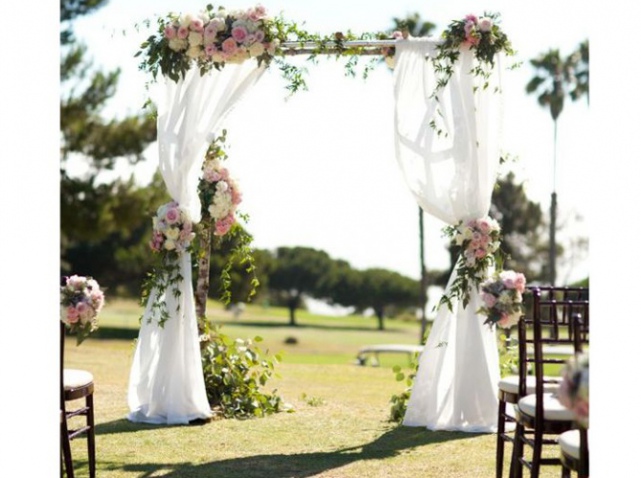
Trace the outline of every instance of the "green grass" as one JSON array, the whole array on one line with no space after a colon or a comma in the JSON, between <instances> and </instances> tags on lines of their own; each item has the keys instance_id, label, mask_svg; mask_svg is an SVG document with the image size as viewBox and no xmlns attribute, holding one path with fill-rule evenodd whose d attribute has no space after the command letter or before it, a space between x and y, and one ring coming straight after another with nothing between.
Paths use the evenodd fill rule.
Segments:
<instances>
[{"instance_id":1,"label":"green grass","mask_svg":"<svg viewBox=\"0 0 641 478\"><path fill-rule=\"evenodd\" d=\"M66 343L66 366L87 369L94 373L97 444L97 475L101 478L149 478L153 477L192 478L236 477L249 478L321 477L328 478L385 477L464 478L493 477L494 471L495 435L429 431L419 427L401 427L388 422L390 397L402 391L404 384L395 380L388 363L380 367L356 366L353 361L361 345L377 343L417 343L418 324L387 321L388 331L377 331L375 319L358 317L342 319L300 314L300 327L287 327L286 311L252 307L237 321L215 304L208 309L211 319L224 323L224 332L229 336L248 337L263 335L270 350L284 350L284 361L276 366L279 376L268 382L296 411L253 420L222 420L194 426L156 426L130 423L125 417L128 411L126 399L128 377L134 350L132 341L137 335L139 308L134 302L114 301L107 305L101 317L101 329L78 347L72 337ZM87 476L85 440L72 441L77 477ZM541 477L556 477L561 473L557 467L547 467ZM299 341L294 347L282 343L287 336L296 336ZM406 358L390 356L390 360L406 366Z\"/></svg>"}]
</instances>

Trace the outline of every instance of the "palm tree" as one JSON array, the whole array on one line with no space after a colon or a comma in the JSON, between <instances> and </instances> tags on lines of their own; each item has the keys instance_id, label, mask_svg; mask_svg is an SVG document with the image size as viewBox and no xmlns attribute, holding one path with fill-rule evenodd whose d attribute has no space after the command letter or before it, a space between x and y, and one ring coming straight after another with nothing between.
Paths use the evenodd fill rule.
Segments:
<instances>
[{"instance_id":1,"label":"palm tree","mask_svg":"<svg viewBox=\"0 0 641 478\"><path fill-rule=\"evenodd\" d=\"M552 49L536 58L529 61L536 71L535 76L526 84L526 92L530 94L537 94L538 103L545 108L549 108L554 124L553 183L552 187L550 211L550 249L549 253L550 271L550 283L554 286L556 279L556 215L557 205L556 182L557 148L557 120L563 109L565 98L567 94L567 85L572 82L572 64L571 57L565 60L562 59L558 49Z\"/></svg>"},{"instance_id":2,"label":"palm tree","mask_svg":"<svg viewBox=\"0 0 641 478\"><path fill-rule=\"evenodd\" d=\"M421 315L421 322L420 343L422 344L425 339L427 324L427 319L425 310L427 302L427 288L428 284L427 275L427 270L425 265L424 242L424 211L420 206L418 207L419 221L419 245L420 267L420 296L419 296ZM393 18L393 30L403 31L414 37L418 37L429 36L436 27L434 23L422 19L419 13L416 12L412 14L408 14L405 18Z\"/></svg>"},{"instance_id":3,"label":"palm tree","mask_svg":"<svg viewBox=\"0 0 641 478\"><path fill-rule=\"evenodd\" d=\"M569 59L572 68L574 89L570 91L570 96L574 102L579 99L585 94L589 106L589 41L585 40L580 44L575 52L571 54Z\"/></svg>"}]
</instances>

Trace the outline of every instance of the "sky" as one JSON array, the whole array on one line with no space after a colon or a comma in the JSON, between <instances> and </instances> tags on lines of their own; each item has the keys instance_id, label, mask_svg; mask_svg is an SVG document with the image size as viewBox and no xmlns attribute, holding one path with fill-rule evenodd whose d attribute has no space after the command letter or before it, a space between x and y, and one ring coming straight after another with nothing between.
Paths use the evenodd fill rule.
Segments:
<instances>
[{"instance_id":1,"label":"sky","mask_svg":"<svg viewBox=\"0 0 641 478\"><path fill-rule=\"evenodd\" d=\"M350 2L346 0L317 2L264 2L271 12L283 10L291 20L307 20L306 28L324 33L349 28L357 32L389 28L390 18L416 11L442 28L451 20L481 8L502 13L504 27L524 61L553 46L567 53L589 34L591 59L590 118L586 125L587 109L577 104L567 104L559 123L559 201L561 211L579 210L589 220L591 309L594 337L590 347L594 383L608 384L591 388L591 400L597 413L591 417L591 466L594 476L629 476L629 458L636 453L634 440L611 440L630 432L634 394L617 394L616 406L612 406L610 383L629 384L641 331L634 301L639 263L636 247L638 206L641 202L638 161L641 99L639 84L641 65L634 61L638 18L630 8L631 2L537 1ZM13 435L0 466L1 476L15 476L24 471L25 443L38 452L38 459L29 463L32 474L45 477L59 458L55 395L44 401L42 390L56 390L58 377L57 349L59 289L59 104L58 3L42 2L35 13L25 11L23 5L13 1L4 6L6 39L0 81L0 149L5 170L0 176L0 197L5 211L0 244L4 276L2 292L6 333L0 334L0 360L20 366L2 368L5 383L23 383L25 394L4 395L0 402L7 409L31 410L39 432L34 435L23 414L7 414L4 425ZM234 169L245 188L245 210L252 215L250 224L258 245L268 244L280 220L286 220L282 241L286 244L294 223L304 228L312 227L296 214L300 203L312 208L315 201L329 203L336 195L341 201L327 222L324 214L314 219L320 223L312 245L349 244L343 249L327 249L332 255L345 257L355 266L393 264L410 275L416 264L391 252L385 241L394 240L398 250L416 256L416 212L387 153L363 167L350 166L368 144L364 141L330 169L332 181L314 171L314 182L306 183L305 193L317 182L323 192L305 196L288 189L303 181L289 173L316 150L336 141L342 130L332 126L341 119L351 139L377 140L373 117L356 116L356 108L335 102L329 119L310 107L308 97L326 91L332 99L354 83L359 94L372 89L369 112L386 109L392 91L384 75L363 83L337 76L324 85L310 84L313 93L303 93L287 103L289 118L263 106L245 107L260 119L236 134L239 139L246 133L264 149L260 159L269 166L290 147L297 156L285 169L276 163L258 181L250 174L261 162L240 158L245 141L234 139ZM94 16L81 32L95 36L91 47L97 64L123 67L121 94L127 95L111 113L135 112L142 103L145 78L136 70L133 58L138 42L131 33L124 37L115 33L142 19L182 6L203 6L192 2L115 1ZM523 82L532 74L525 65L506 102L508 151L520 155L521 176L527 181L529 195L548 207L551 160L551 120L532 98L522 94ZM438 267L439 239L431 228L426 250L429 267ZM282 99L281 89L268 89L268 76L263 78L266 90L256 90L253 106L261 95L274 104ZM346 207L358 198L364 198L348 231L341 222ZM271 198L284 189L290 196L267 220L263 219L272 206ZM270 207L265 210L251 200L252 182L261 181L260 196ZM372 228L368 242L348 246L360 227ZM294 119L292 108L299 102L308 115ZM301 140L297 120L315 134ZM343 189L332 182L345 177L352 189ZM359 253L377 243L375 252L361 259ZM388 209L371 207L381 196ZM309 76L316 82L328 67ZM359 188L375 184L374 193ZM321 159L332 159L332 153L325 152ZM262 220L272 227L259 229ZM375 176L382 167L388 175Z\"/></svg>"},{"instance_id":2,"label":"sky","mask_svg":"<svg viewBox=\"0 0 641 478\"><path fill-rule=\"evenodd\" d=\"M394 156L393 135L393 74L381 66L367 79L345 77L343 63L327 58L315 66L298 56L297 63L308 65L308 89L289 98L278 70L269 71L229 115L225 124L228 131L229 169L244 191L242 210L251 216L246 228L254 235L255 248L273 249L279 246L307 246L327 251L332 257L347 260L354 268L383 267L417 279L420 273L418 227L418 208L404 182ZM455 1L349 2L342 1L304 2L282 1L263 2L270 13L301 23L306 30L323 34L351 29L354 33L390 30L393 18L416 12L437 25L435 33L440 34L450 21L469 13L500 12L502 25L524 65L518 70L504 73L505 120L504 151L519 159L509 166L525 184L528 196L548 211L552 187L553 125L549 112L538 105L534 96L526 96L523 88L534 72L526 61L552 47L560 49L565 56L588 37L587 23L567 23L579 2L558 2L554 18L546 14L545 2L525 9L508 1L489 1L478 11L478 2ZM121 85L113 102L104 112L107 117L137 113L146 98L145 82L150 79L138 69L134 54L149 32L137 32L132 26L172 11L196 12L205 5L198 1L113 1L93 15L78 19L75 25L76 35L86 42L97 66L122 69ZM588 152L583 138L589 114L586 100L567 104L559 121L557 185L561 242L578 235L586 236L589 215L582 203L589 187L585 181L575 181L572 175ZM448 268L448 259L440 221L425 217L425 263L430 270ZM123 166L116 171L120 175L134 174L144 184L157 166L156 144L148 149L148 161L133 171ZM583 260L559 267L558 280L565 282L585 277L589 271L586 251ZM232 1L223 4L229 9L247 7L246 2Z\"/></svg>"}]
</instances>

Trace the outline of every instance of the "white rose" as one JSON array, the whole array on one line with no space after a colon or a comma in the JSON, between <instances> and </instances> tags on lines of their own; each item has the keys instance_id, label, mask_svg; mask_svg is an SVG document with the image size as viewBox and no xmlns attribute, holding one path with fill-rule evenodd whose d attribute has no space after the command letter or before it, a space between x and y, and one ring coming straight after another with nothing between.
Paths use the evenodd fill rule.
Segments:
<instances>
[{"instance_id":1,"label":"white rose","mask_svg":"<svg viewBox=\"0 0 641 478\"><path fill-rule=\"evenodd\" d=\"M186 55L190 58L194 59L198 58L201 54L202 51L200 47L201 46L195 45L193 46L192 46L186 51Z\"/></svg>"},{"instance_id":2,"label":"white rose","mask_svg":"<svg viewBox=\"0 0 641 478\"><path fill-rule=\"evenodd\" d=\"M169 45L168 43L169 48L173 50L174 51L181 51L187 47L187 41L184 39L174 38L170 40L169 41Z\"/></svg>"},{"instance_id":3,"label":"white rose","mask_svg":"<svg viewBox=\"0 0 641 478\"><path fill-rule=\"evenodd\" d=\"M188 28L191 24L193 20L197 19L199 17L192 15L194 14L185 14L180 20L180 26Z\"/></svg>"},{"instance_id":4,"label":"white rose","mask_svg":"<svg viewBox=\"0 0 641 478\"><path fill-rule=\"evenodd\" d=\"M165 233L166 237L170 240L175 240L179 238L180 232L178 228L169 228Z\"/></svg>"},{"instance_id":5,"label":"white rose","mask_svg":"<svg viewBox=\"0 0 641 478\"><path fill-rule=\"evenodd\" d=\"M174 250L176 247L175 242L171 240L167 240L164 244L164 248L167 250Z\"/></svg>"},{"instance_id":6,"label":"white rose","mask_svg":"<svg viewBox=\"0 0 641 478\"><path fill-rule=\"evenodd\" d=\"M483 32L488 32L492 29L493 23L491 19L487 17L483 17L479 19L478 24L478 29Z\"/></svg>"},{"instance_id":7,"label":"white rose","mask_svg":"<svg viewBox=\"0 0 641 478\"><path fill-rule=\"evenodd\" d=\"M216 52L210 56L211 60L215 63L224 63L225 60L221 52Z\"/></svg>"},{"instance_id":8,"label":"white rose","mask_svg":"<svg viewBox=\"0 0 641 478\"><path fill-rule=\"evenodd\" d=\"M263 44L259 42L256 42L249 47L249 55L252 57L258 57L262 55L265 51L265 48Z\"/></svg>"},{"instance_id":9,"label":"white rose","mask_svg":"<svg viewBox=\"0 0 641 478\"><path fill-rule=\"evenodd\" d=\"M395 58L392 56L385 56L385 62L388 67L392 69L395 67Z\"/></svg>"},{"instance_id":10,"label":"white rose","mask_svg":"<svg viewBox=\"0 0 641 478\"><path fill-rule=\"evenodd\" d=\"M202 33L201 33L193 31L189 33L188 38L188 42L191 47L196 46L203 44L203 37Z\"/></svg>"}]
</instances>

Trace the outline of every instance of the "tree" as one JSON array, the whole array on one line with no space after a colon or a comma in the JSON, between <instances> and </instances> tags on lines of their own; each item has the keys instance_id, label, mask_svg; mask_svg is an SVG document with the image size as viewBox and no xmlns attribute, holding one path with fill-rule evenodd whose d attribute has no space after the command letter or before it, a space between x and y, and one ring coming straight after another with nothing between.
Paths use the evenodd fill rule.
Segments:
<instances>
[{"instance_id":1,"label":"tree","mask_svg":"<svg viewBox=\"0 0 641 478\"><path fill-rule=\"evenodd\" d=\"M556 261L557 255L556 232L557 204L556 181L557 149L557 121L563 109L565 97L567 96L570 85L576 84L571 97L576 99L588 92L587 87L589 65L588 45L586 41L582 51L579 47L578 56L573 54L563 60L558 49L552 49L529 61L535 70L535 76L526 84L526 93L531 94L536 94L538 102L543 108L549 108L554 125L553 183L552 188L550 210L549 266L549 281L553 286L556 281ZM575 73L575 68L579 64L583 69L579 68L578 77Z\"/></svg>"},{"instance_id":2,"label":"tree","mask_svg":"<svg viewBox=\"0 0 641 478\"><path fill-rule=\"evenodd\" d=\"M573 101L578 101L584 94L589 105L589 41L586 40L581 42L576 51L570 55L569 60L571 65L573 77L573 84L574 88L570 91L570 96Z\"/></svg>"},{"instance_id":3,"label":"tree","mask_svg":"<svg viewBox=\"0 0 641 478\"><path fill-rule=\"evenodd\" d=\"M371 306L378 320L378 330L384 330L384 316L393 308L399 308L416 307L420 293L417 281L406 277L396 272L377 268L372 268L361 272L360 284L354 293L350 304L344 305L352 305L361 311Z\"/></svg>"},{"instance_id":4,"label":"tree","mask_svg":"<svg viewBox=\"0 0 641 478\"><path fill-rule=\"evenodd\" d=\"M546 246L542 237L545 226L544 214L539 204L528 199L523 184L516 182L514 173L510 172L503 178L499 178L492 195L490 215L500 223L502 236L501 248L508 256L505 268L513 269L525 274L528 282L545 280L549 271L545 265Z\"/></svg>"},{"instance_id":5,"label":"tree","mask_svg":"<svg viewBox=\"0 0 641 478\"><path fill-rule=\"evenodd\" d=\"M86 48L73 35L73 22L78 16L90 14L106 4L106 0L61 0L61 40L62 53L60 73L62 93L60 103L61 119L61 237L62 273L90 266L87 262L78 262L78 251L101 249L106 238L114 239L114 233L127 240L138 237L137 232L149 222L149 203L159 191L146 193L137 190L132 181L115 180L108 182L98 180L101 171L114 169L117 158L127 158L132 165L141 160L145 149L156 137L155 119L142 115L108 120L101 117L101 110L115 94L120 71L105 72L93 68L90 60L86 59ZM80 158L88 167L88 171L82 178L68 171L68 160L72 157ZM83 273L103 276L105 271L90 268ZM104 257L107 266L111 258ZM151 187L160 187L157 182Z\"/></svg>"},{"instance_id":6,"label":"tree","mask_svg":"<svg viewBox=\"0 0 641 478\"><path fill-rule=\"evenodd\" d=\"M278 292L285 298L290 315L290 325L296 326L295 310L300 307L304 295L318 296L321 291L321 285L325 274L331 267L332 261L326 252L306 247L279 247L276 252L274 268L269 274L268 278L271 290Z\"/></svg>"}]
</instances>

